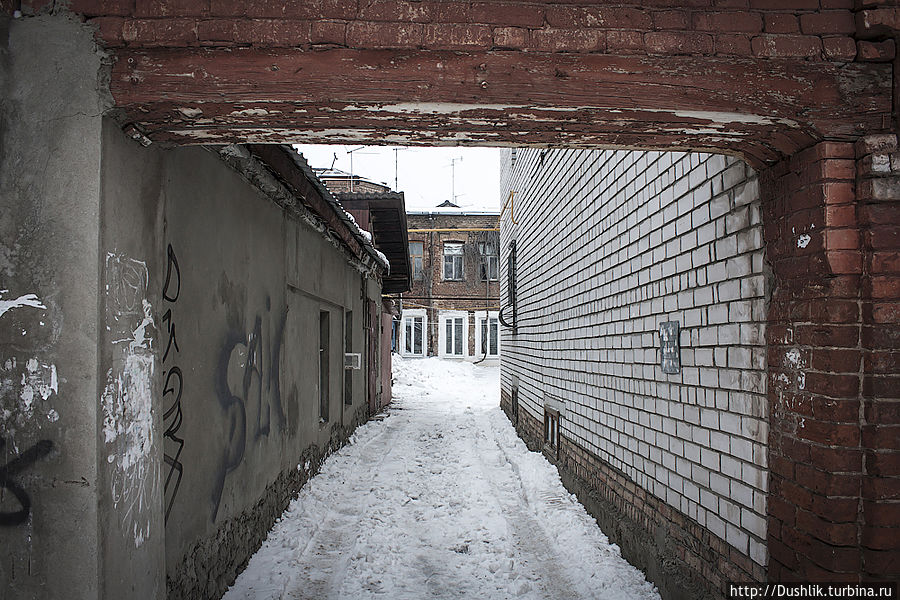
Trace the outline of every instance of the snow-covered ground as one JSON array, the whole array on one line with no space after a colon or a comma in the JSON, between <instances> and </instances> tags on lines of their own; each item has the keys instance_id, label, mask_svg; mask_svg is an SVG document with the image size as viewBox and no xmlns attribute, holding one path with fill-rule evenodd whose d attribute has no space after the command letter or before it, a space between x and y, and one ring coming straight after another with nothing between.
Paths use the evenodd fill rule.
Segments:
<instances>
[{"instance_id":1,"label":"snow-covered ground","mask_svg":"<svg viewBox=\"0 0 900 600\"><path fill-rule=\"evenodd\" d=\"M499 368L435 359L406 360L394 356L394 401L387 417L358 428L349 445L332 455L290 506L229 592L225 599L346 599L381 598L392 600L432 598L485 599L659 599L643 574L625 562L579 503L563 488L556 470L541 454L529 452L499 408Z\"/></svg>"}]
</instances>

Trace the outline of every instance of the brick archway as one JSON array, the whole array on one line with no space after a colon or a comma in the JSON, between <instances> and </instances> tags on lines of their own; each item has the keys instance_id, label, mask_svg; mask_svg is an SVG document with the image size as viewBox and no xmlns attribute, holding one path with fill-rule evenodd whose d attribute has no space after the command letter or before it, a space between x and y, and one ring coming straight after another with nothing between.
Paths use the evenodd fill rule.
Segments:
<instances>
[{"instance_id":1,"label":"brick archway","mask_svg":"<svg viewBox=\"0 0 900 600\"><path fill-rule=\"evenodd\" d=\"M138 137L161 144L302 141L574 146L712 150L741 156L760 171L769 262L774 269L775 291L769 314L770 485L768 537L771 579L831 580L897 576L898 427L896 350L900 336L898 305L897 224L900 219L893 61L898 8L836 8L840 2L747 0L740 8L656 6L661 3L595 6L577 2L348 1L238 3L227 0L198 0L145 2L72 0L70 7L93 25L114 59L109 87L120 119ZM785 353L796 348L800 363L785 363Z\"/></svg>"},{"instance_id":2,"label":"brick archway","mask_svg":"<svg viewBox=\"0 0 900 600\"><path fill-rule=\"evenodd\" d=\"M824 139L852 141L863 134L890 129L893 43L884 24L891 11L819 10L802 1L794 8L725 9L606 5L541 2L375 2L357 5L357 1L243 4L213 0L188 2L112 3L75 0L72 9L85 15L116 58L109 88L125 120L136 123L153 140L180 144L237 141L318 140L360 142L531 144L715 150L739 154L755 166L772 163Z\"/></svg>"}]
</instances>

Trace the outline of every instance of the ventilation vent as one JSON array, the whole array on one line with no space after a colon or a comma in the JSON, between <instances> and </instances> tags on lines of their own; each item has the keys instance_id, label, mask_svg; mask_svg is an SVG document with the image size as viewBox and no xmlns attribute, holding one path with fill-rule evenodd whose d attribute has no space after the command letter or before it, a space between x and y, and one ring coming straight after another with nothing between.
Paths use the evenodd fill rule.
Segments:
<instances>
[{"instance_id":1,"label":"ventilation vent","mask_svg":"<svg viewBox=\"0 0 900 600\"><path fill-rule=\"evenodd\" d=\"M344 369L354 369L359 370L361 367L361 353L344 353Z\"/></svg>"}]
</instances>

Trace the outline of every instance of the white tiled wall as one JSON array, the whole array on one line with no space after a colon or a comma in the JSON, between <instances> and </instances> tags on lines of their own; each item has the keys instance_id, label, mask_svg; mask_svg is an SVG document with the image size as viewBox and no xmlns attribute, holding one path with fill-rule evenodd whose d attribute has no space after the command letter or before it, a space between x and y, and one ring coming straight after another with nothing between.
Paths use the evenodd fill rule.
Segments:
<instances>
[{"instance_id":1,"label":"white tiled wall","mask_svg":"<svg viewBox=\"0 0 900 600\"><path fill-rule=\"evenodd\" d=\"M765 322L768 287L764 262L758 186L755 172L736 158L696 153L518 149L503 151L501 198L515 190L513 210L502 217L501 305L507 305L506 263L510 239L517 239L518 333L502 327L502 379L505 390L517 383L521 407L541 419L545 396L560 398L565 404L561 432L759 563L766 563L767 423ZM665 321L680 321L682 372L666 376L659 365L659 324Z\"/></svg>"}]
</instances>

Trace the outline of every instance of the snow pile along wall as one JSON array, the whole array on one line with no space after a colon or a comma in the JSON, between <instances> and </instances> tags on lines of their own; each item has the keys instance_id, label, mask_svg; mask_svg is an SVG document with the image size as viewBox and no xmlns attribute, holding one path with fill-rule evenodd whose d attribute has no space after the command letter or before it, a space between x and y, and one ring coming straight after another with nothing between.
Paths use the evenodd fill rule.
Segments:
<instances>
[{"instance_id":1,"label":"snow pile along wall","mask_svg":"<svg viewBox=\"0 0 900 600\"><path fill-rule=\"evenodd\" d=\"M718 589L726 579L762 579L766 563L767 427L765 326L768 288L763 252L759 194L755 172L739 160L716 154L534 149L505 152L501 191L504 197L514 190L514 207L502 220L502 265L509 267L511 242L515 240L516 329L503 328L502 385L503 406L517 417L524 436L556 457L574 485L582 485L604 508L618 511L622 518L606 516L629 558L645 567L660 588L687 586L671 573L684 570L701 588ZM506 272L500 284L504 319L511 321L510 280ZM668 346L663 366L662 345Z\"/></svg>"}]
</instances>

